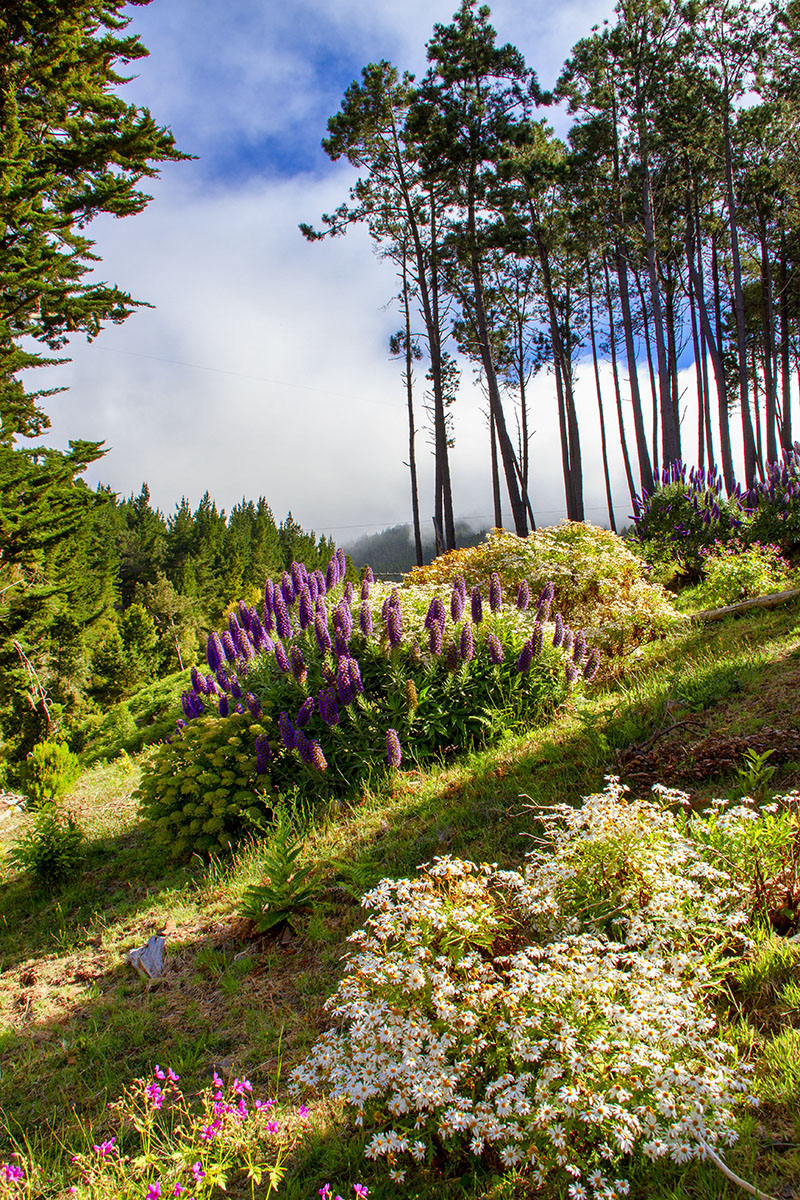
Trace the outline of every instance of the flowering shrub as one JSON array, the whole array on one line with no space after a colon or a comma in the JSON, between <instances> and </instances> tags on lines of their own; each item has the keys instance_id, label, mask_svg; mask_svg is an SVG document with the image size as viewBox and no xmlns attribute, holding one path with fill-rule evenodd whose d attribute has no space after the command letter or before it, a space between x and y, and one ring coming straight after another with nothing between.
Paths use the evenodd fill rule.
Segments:
<instances>
[{"instance_id":1,"label":"flowering shrub","mask_svg":"<svg viewBox=\"0 0 800 1200\"><path fill-rule=\"evenodd\" d=\"M249 1080L234 1078L228 1085L215 1073L211 1085L192 1098L181 1090L177 1073L156 1066L153 1076L134 1080L110 1107L117 1132L93 1143L89 1132L87 1150L71 1157L76 1180L67 1192L81 1200L106 1200L110 1197L136 1196L148 1200L165 1200L172 1197L200 1200L238 1179L247 1184L247 1195L265 1197L273 1195L286 1171L285 1161L308 1110L299 1107L293 1129L288 1122L279 1119L274 1101L254 1099ZM8 1164L0 1164L0 1196L24 1196L23 1186L33 1185L38 1171L29 1156L17 1151Z\"/></svg>"},{"instance_id":2,"label":"flowering shrub","mask_svg":"<svg viewBox=\"0 0 800 1200\"><path fill-rule=\"evenodd\" d=\"M322 1036L291 1078L296 1090L318 1089L344 1101L368 1132L367 1157L386 1160L398 1181L410 1163L425 1164L439 1154L467 1153L509 1166L526 1165L536 1186L568 1182L571 1198L625 1194L624 1162L633 1151L683 1164L735 1139L735 1106L747 1092L733 1048L716 1037L701 998L709 977L700 946L719 952L746 918L742 887L708 859L685 821L657 803L628 801L615 778L602 795L589 797L579 812L563 806L543 814L546 837L522 874L443 857L421 868L419 879L383 880L362 902L372 915L355 935L345 977L327 1005L337 1026Z\"/></svg>"},{"instance_id":3,"label":"flowering shrub","mask_svg":"<svg viewBox=\"0 0 800 1200\"><path fill-rule=\"evenodd\" d=\"M428 566L414 569L406 577L406 586L446 583L463 576L468 585L488 586L492 572L496 572L504 590L514 597L534 596L551 580L557 597L557 607L565 620L590 632L593 641L605 649L623 649L663 634L680 621L661 586L650 582L643 562L615 533L578 522L565 522L530 534L524 539L503 530L492 530L482 544L440 556Z\"/></svg>"},{"instance_id":4,"label":"flowering shrub","mask_svg":"<svg viewBox=\"0 0 800 1200\"><path fill-rule=\"evenodd\" d=\"M737 601L778 591L787 584L790 568L777 546L754 541L747 545L736 539L724 544L717 543L701 552L703 581L692 595L693 603L712 607L732 604Z\"/></svg>"},{"instance_id":5,"label":"flowering shrub","mask_svg":"<svg viewBox=\"0 0 800 1200\"><path fill-rule=\"evenodd\" d=\"M784 450L781 462L768 464L765 481L756 483L745 496L745 502L751 514L749 536L760 541L777 543L784 553L794 551L800 544L800 443L796 442L791 450Z\"/></svg>"},{"instance_id":6,"label":"flowering shrub","mask_svg":"<svg viewBox=\"0 0 800 1200\"><path fill-rule=\"evenodd\" d=\"M634 502L635 538L647 560L659 565L674 563L683 575L700 572L703 564L703 552L716 545L721 545L737 535L747 518L745 501L739 485L727 500L722 493L723 482L715 472L687 468L686 464L676 462L663 469L660 485L650 494L644 492Z\"/></svg>"},{"instance_id":7,"label":"flowering shrub","mask_svg":"<svg viewBox=\"0 0 800 1200\"><path fill-rule=\"evenodd\" d=\"M225 717L204 717L187 724L180 737L162 745L156 750L152 763L143 773L135 796L145 817L151 822L156 843L165 847L174 858L182 858L194 852L202 854L228 849L244 830L262 823L270 811L259 786L264 780L257 772L257 760L253 751L255 739L266 734L267 726L247 713L233 713Z\"/></svg>"}]
</instances>

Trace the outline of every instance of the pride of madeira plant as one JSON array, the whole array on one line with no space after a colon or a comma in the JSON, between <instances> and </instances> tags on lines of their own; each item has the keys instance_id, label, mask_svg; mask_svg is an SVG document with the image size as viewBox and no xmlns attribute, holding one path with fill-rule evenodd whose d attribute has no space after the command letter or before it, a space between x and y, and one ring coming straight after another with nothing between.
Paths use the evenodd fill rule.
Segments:
<instances>
[{"instance_id":1,"label":"pride of madeira plant","mask_svg":"<svg viewBox=\"0 0 800 1200\"><path fill-rule=\"evenodd\" d=\"M480 744L501 730L539 721L577 685L595 678L601 653L557 613L550 619L555 587L548 581L535 597L525 580L505 604L500 577L494 573L485 591L458 578L448 587L396 588L378 584L367 567L357 597L353 583L345 581L345 554L337 550L324 574L294 562L277 585L268 579L261 612L241 601L231 610L226 630L210 634L206 649L208 673L192 668L192 687L183 693L177 739L160 748L140 787L139 800L160 837L176 856L228 847L237 835L269 815L275 794L345 795L376 770L399 767L405 754L419 761L438 753Z\"/></svg>"}]
</instances>

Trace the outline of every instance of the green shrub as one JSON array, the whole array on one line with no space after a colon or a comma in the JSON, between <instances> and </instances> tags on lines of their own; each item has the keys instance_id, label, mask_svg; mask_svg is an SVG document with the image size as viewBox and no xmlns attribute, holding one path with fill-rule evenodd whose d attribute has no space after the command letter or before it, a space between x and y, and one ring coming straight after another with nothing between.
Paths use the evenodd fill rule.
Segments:
<instances>
[{"instance_id":1,"label":"green shrub","mask_svg":"<svg viewBox=\"0 0 800 1200\"><path fill-rule=\"evenodd\" d=\"M156 844L165 847L173 858L184 858L195 852L206 855L214 851L226 850L245 832L261 825L270 813L270 805L263 795L263 778L256 773L255 737L267 734L268 726L247 714L234 713L227 717L203 717L188 723L177 737L159 747L135 794L144 815L153 827Z\"/></svg>"},{"instance_id":2,"label":"green shrub","mask_svg":"<svg viewBox=\"0 0 800 1200\"><path fill-rule=\"evenodd\" d=\"M10 861L21 870L33 874L42 884L55 885L65 882L77 872L85 855L85 835L72 813L59 811L53 804L47 804L32 815L30 827L21 834L9 852Z\"/></svg>"},{"instance_id":3,"label":"green shrub","mask_svg":"<svg viewBox=\"0 0 800 1200\"><path fill-rule=\"evenodd\" d=\"M786 586L790 571L789 565L775 545L765 545L757 541L747 545L737 539L724 544L717 543L702 553L703 582L692 593L694 603L711 608L732 604L738 601L778 591Z\"/></svg>"},{"instance_id":4,"label":"green shrub","mask_svg":"<svg viewBox=\"0 0 800 1200\"><path fill-rule=\"evenodd\" d=\"M240 906L241 915L250 920L259 933L266 933L285 922L291 922L296 913L310 903L316 894L317 888L310 880L311 869L300 867L299 860L303 844L298 837L293 818L282 806L276 810L274 823L267 836L259 857L263 881L247 888L243 894Z\"/></svg>"},{"instance_id":5,"label":"green shrub","mask_svg":"<svg viewBox=\"0 0 800 1200\"><path fill-rule=\"evenodd\" d=\"M703 554L737 536L747 521L747 513L737 493L726 499L722 493L722 480L715 476L708 478L704 472L689 471L687 479L686 467L676 463L671 470L669 480L639 502L636 507L634 542L642 556L654 566L669 570L670 565L679 575L696 578L703 568Z\"/></svg>"},{"instance_id":6,"label":"green shrub","mask_svg":"<svg viewBox=\"0 0 800 1200\"><path fill-rule=\"evenodd\" d=\"M750 512L749 538L768 543L777 543L784 553L793 553L800 545L800 444L796 443L792 451L785 451L781 462L768 464L765 480L754 485L746 495L745 501Z\"/></svg>"},{"instance_id":7,"label":"green shrub","mask_svg":"<svg viewBox=\"0 0 800 1200\"><path fill-rule=\"evenodd\" d=\"M28 755L22 771L23 790L34 802L39 803L47 800L54 801L67 793L80 776L81 766L78 759L64 742L47 741L36 744Z\"/></svg>"}]
</instances>

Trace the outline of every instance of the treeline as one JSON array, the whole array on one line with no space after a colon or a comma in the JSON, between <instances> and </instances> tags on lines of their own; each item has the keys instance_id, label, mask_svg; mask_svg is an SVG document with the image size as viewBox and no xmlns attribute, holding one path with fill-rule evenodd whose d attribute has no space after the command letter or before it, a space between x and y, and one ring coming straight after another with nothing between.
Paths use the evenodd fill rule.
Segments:
<instances>
[{"instance_id":1,"label":"treeline","mask_svg":"<svg viewBox=\"0 0 800 1200\"><path fill-rule=\"evenodd\" d=\"M303 530L290 514L278 523L265 499L242 501L225 514L207 492L194 509L185 498L167 517L152 505L146 483L138 494L119 501L106 487L91 491L78 477L99 448L81 442L68 454L0 450L0 527L3 549L0 565L0 780L10 779L33 744L66 729L94 709L104 707L150 681L196 663L201 639L219 621L226 606L239 597L258 603L267 577L278 578L294 558L324 570L335 548L332 540Z\"/></svg>"},{"instance_id":2,"label":"treeline","mask_svg":"<svg viewBox=\"0 0 800 1200\"><path fill-rule=\"evenodd\" d=\"M412 530L410 524L398 524L373 534L365 535L346 545L346 549L356 569L369 564L378 577L387 578L404 574L419 564L412 539ZM474 531L467 522L457 522L455 526L457 548L461 549L479 544L485 537L487 530ZM429 564L438 553L435 539L422 541L422 563Z\"/></svg>"},{"instance_id":3,"label":"treeline","mask_svg":"<svg viewBox=\"0 0 800 1200\"><path fill-rule=\"evenodd\" d=\"M310 240L343 234L352 223L365 223L380 254L396 264L402 325L390 345L402 359L409 420L409 463L418 556L420 552L415 445L414 363L424 363L434 442L436 515L447 548L456 544L449 460L458 383L456 350L478 369L488 401L495 521L499 526L502 479L519 535L535 527L535 478L528 391L531 375L546 369L553 379L568 518L583 519L583 442L575 399L576 370L582 362L594 372L609 520L614 529L609 448L620 445L629 495L651 491L665 466L682 457L721 472L729 492L735 487L731 421L739 423L745 482L748 487L793 443L791 401L800 359L800 208L798 202L800 0L618 0L614 17L576 44L552 92L544 92L517 47L497 45L487 9L464 0L450 25L436 25L427 47L429 70L418 84L386 61L368 65L348 90L322 144L332 160L346 159L361 172L347 202L323 219L323 230L300 226ZM679 365L690 357L696 363L696 427L683 429ZM538 111L560 100L575 119L566 141L558 139ZM610 362L612 383L604 395L600 362Z\"/></svg>"}]
</instances>

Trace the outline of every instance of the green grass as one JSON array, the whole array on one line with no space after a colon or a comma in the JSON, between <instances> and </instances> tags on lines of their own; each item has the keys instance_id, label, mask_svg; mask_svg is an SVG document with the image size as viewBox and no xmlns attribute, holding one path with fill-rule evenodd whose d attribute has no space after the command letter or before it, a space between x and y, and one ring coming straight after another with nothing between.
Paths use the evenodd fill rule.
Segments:
<instances>
[{"instance_id":1,"label":"green grass","mask_svg":"<svg viewBox=\"0 0 800 1200\"><path fill-rule=\"evenodd\" d=\"M788 606L686 631L686 635L646 645L615 664L611 679L588 699L569 703L544 727L507 735L488 750L450 758L428 770L409 769L311 815L304 834L302 864L312 867L320 901L297 920L297 932L257 940L236 912L243 891L261 878L263 848L255 841L227 860L176 867L155 855L130 799L142 759L124 756L86 771L68 801L89 835L88 855L81 877L55 894L0 865L0 1105L0 1162L9 1151L8 1134L26 1138L56 1180L67 1178L69 1155L91 1129L96 1138L109 1126L105 1107L131 1078L162 1062L178 1069L188 1089L204 1087L213 1066L246 1072L262 1096L279 1087L325 1025L324 1001L339 980L347 936L363 920L358 897L384 875L413 875L418 864L443 853L510 866L520 864L535 826L535 806L579 802L581 796L599 790L621 751L654 738L653 747L715 735L734 726L745 739L763 728L797 726L796 684L800 673L800 609ZM782 938L767 938L734 969L717 1012L723 1028L753 1067L753 1089L763 1102L761 1112L743 1118L741 1142L726 1155L734 1169L774 1195L800 1177L800 990L797 957ZM369 1183L372 1198L398 1194L361 1156L359 1138L336 1107L321 1101L280 1192L290 1200L313 1196L328 1179L342 1196L355 1179ZM679 1167L634 1162L630 1169L633 1197L731 1197L739 1192L710 1165ZM441 1176L403 1189L408 1196L501 1198L535 1195L523 1177L499 1177L494 1168L452 1163ZM164 984L140 981L126 961L127 952L158 931L166 936L169 970ZM797 761L775 754L770 789L777 793L800 785ZM737 780L725 769L690 788L699 801L730 790ZM14 824L0 825L0 856L14 833Z\"/></svg>"}]
</instances>

